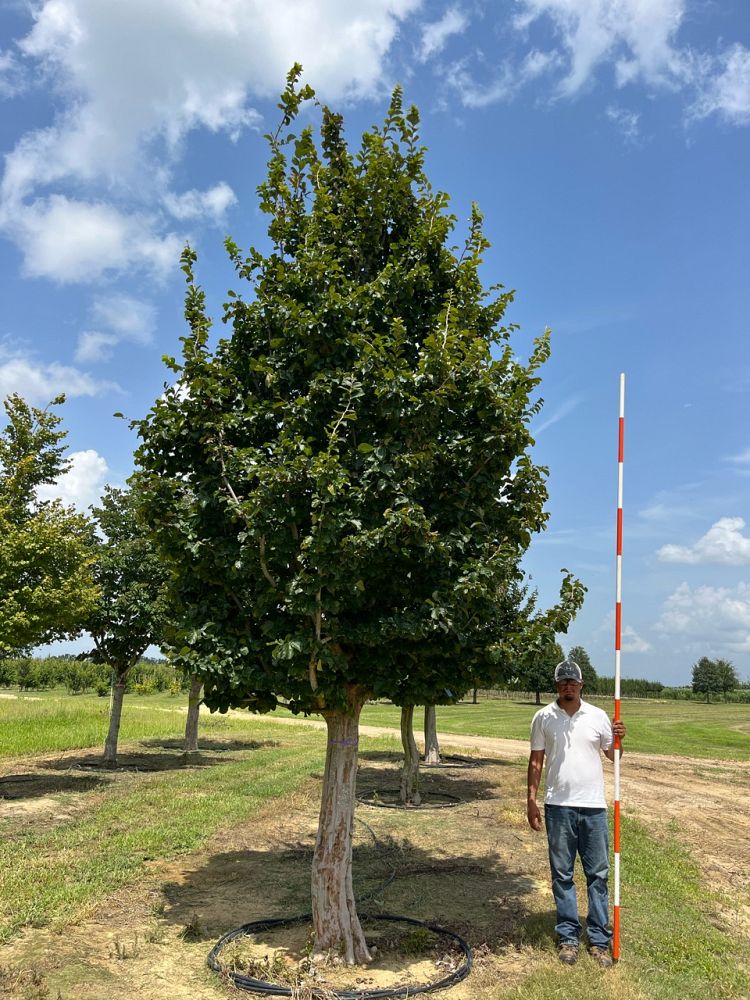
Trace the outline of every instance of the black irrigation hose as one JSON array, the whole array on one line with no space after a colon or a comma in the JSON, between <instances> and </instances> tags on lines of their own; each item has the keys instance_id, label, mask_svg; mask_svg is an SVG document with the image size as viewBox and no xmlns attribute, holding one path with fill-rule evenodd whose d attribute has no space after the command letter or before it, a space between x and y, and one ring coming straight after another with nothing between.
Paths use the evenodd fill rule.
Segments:
<instances>
[{"instance_id":1,"label":"black irrigation hose","mask_svg":"<svg viewBox=\"0 0 750 1000\"><path fill-rule=\"evenodd\" d=\"M343 1000L383 1000L387 998L409 997L434 992L457 984L468 976L473 966L473 956L470 946L460 935L445 928L412 918L390 914L361 914L360 920L377 920L406 923L428 929L435 934L450 938L458 944L464 956L464 961L457 969L442 979L430 984L417 986L408 985L385 989L363 990L349 990L311 989L310 996L322 1000L333 997ZM222 966L218 959L219 954L227 944L238 937L255 933L272 928L293 926L311 919L312 914L305 914L289 918L269 919L248 923L225 934L217 943L208 955L208 965L214 971L225 975L241 990L272 996L293 997L295 992L291 988L257 979L229 970Z\"/></svg>"},{"instance_id":2,"label":"black irrigation hose","mask_svg":"<svg viewBox=\"0 0 750 1000\"><path fill-rule=\"evenodd\" d=\"M423 759L420 760L420 767L429 768L452 768L456 769L463 768L476 768L481 766L479 762L471 758L464 757L459 755L442 755L439 763L428 763Z\"/></svg>"},{"instance_id":3,"label":"black irrigation hose","mask_svg":"<svg viewBox=\"0 0 750 1000\"><path fill-rule=\"evenodd\" d=\"M458 944L464 956L464 962L449 975L433 983L416 987L406 986L374 990L350 990L336 991L328 989L319 991L312 987L310 997L328 1000L333 997L343 1000L383 1000L393 998L414 996L448 988L468 977L473 965L473 954L469 945L460 935L443 927L413 918L390 914L360 914L360 920L379 920L406 923L428 929L435 934L450 938ZM224 967L219 960L219 955L227 944L239 937L273 928L296 926L312 919L312 914L307 913L287 918L273 918L249 923L228 932L219 939L207 957L207 963L213 971L227 976L238 989L270 996L294 997L294 991L290 988L250 977ZM396 870L392 868L389 876L371 891L357 897L358 903L371 899L390 885L397 876ZM377 846L379 841L374 830L362 820L355 819L367 829Z\"/></svg>"},{"instance_id":4,"label":"black irrigation hose","mask_svg":"<svg viewBox=\"0 0 750 1000\"><path fill-rule=\"evenodd\" d=\"M372 807L402 809L410 808L417 809L430 809L451 808L464 803L464 800L449 793L441 792L429 792L429 796L439 796L443 801L427 803L423 801L417 806L407 806L401 802L394 802L376 801L366 796L386 794L400 795L400 789L381 789L358 796L356 801L361 804Z\"/></svg>"}]
</instances>

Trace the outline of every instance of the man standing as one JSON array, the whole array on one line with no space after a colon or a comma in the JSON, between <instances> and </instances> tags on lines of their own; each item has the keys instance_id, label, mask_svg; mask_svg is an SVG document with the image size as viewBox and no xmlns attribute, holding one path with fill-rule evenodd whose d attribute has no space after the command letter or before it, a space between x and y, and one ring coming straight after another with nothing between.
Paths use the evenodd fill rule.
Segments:
<instances>
[{"instance_id":1,"label":"man standing","mask_svg":"<svg viewBox=\"0 0 750 1000\"><path fill-rule=\"evenodd\" d=\"M612 932L609 925L608 888L609 863L607 813L601 752L614 761L613 736L624 738L626 729L621 721L611 723L605 712L581 699L583 680L579 665L570 659L556 666L554 677L558 699L536 713L531 723L531 749L528 768L527 819L533 830L540 831L542 820L536 797L546 756L545 795L545 818L553 892L557 915L556 933L558 937L560 961L571 966L577 961L581 929L573 877L576 854L580 856L587 882L588 897L587 932L590 953L601 967L610 967L613 963L610 951Z\"/></svg>"}]
</instances>

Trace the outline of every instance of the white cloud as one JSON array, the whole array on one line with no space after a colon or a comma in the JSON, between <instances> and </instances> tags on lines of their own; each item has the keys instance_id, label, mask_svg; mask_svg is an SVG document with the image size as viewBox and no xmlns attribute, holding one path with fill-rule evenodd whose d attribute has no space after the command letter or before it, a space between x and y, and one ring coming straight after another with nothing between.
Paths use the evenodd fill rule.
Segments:
<instances>
[{"instance_id":1,"label":"white cloud","mask_svg":"<svg viewBox=\"0 0 750 1000\"><path fill-rule=\"evenodd\" d=\"M532 428L533 437L537 438L550 427L562 420L575 410L581 402L583 397L579 395L575 395L570 397L566 400L558 407L537 427Z\"/></svg>"},{"instance_id":2,"label":"white cloud","mask_svg":"<svg viewBox=\"0 0 750 1000\"><path fill-rule=\"evenodd\" d=\"M692 115L697 118L704 118L716 113L730 124L739 125L750 124L750 50L738 43L732 46L722 54L712 72L706 75L701 87L699 96L692 108Z\"/></svg>"},{"instance_id":3,"label":"white cloud","mask_svg":"<svg viewBox=\"0 0 750 1000\"><path fill-rule=\"evenodd\" d=\"M492 104L513 99L522 88L542 75L553 71L560 66L560 58L558 53L545 53L532 49L519 63L507 60L500 65L491 81L485 82L476 79L469 69L469 60L465 58L455 62L448 67L444 74L447 85L457 92L464 107L471 108L483 108Z\"/></svg>"},{"instance_id":4,"label":"white cloud","mask_svg":"<svg viewBox=\"0 0 750 1000\"><path fill-rule=\"evenodd\" d=\"M598 67L605 62L614 62L617 83L621 86L641 78L650 84L675 85L684 77L685 60L675 45L675 37L684 17L686 0L521 0L521 9L514 23L522 31L539 19L546 18L550 20L567 58L568 71L560 86L563 95L574 95L588 82Z\"/></svg>"},{"instance_id":5,"label":"white cloud","mask_svg":"<svg viewBox=\"0 0 750 1000\"><path fill-rule=\"evenodd\" d=\"M728 461L741 466L750 466L750 448L748 448L734 456L729 456Z\"/></svg>"},{"instance_id":6,"label":"white cloud","mask_svg":"<svg viewBox=\"0 0 750 1000\"><path fill-rule=\"evenodd\" d=\"M131 296L114 292L106 295L100 295L94 300L92 308L92 318L97 329L83 331L79 337L75 358L78 363L89 363L109 360L118 342L125 340L141 345L151 343L156 325L156 308L150 303L136 299Z\"/></svg>"},{"instance_id":7,"label":"white cloud","mask_svg":"<svg viewBox=\"0 0 750 1000\"><path fill-rule=\"evenodd\" d=\"M611 105L606 108L605 113L608 119L616 125L628 142L635 142L639 136L639 126L640 114L621 107Z\"/></svg>"},{"instance_id":8,"label":"white cloud","mask_svg":"<svg viewBox=\"0 0 750 1000\"><path fill-rule=\"evenodd\" d=\"M623 653L634 654L640 654L650 652L653 648L651 643L641 637L632 626L626 625L622 627L621 636L621 649Z\"/></svg>"},{"instance_id":9,"label":"white cloud","mask_svg":"<svg viewBox=\"0 0 750 1000\"><path fill-rule=\"evenodd\" d=\"M425 62L431 57L442 52L449 38L464 31L468 25L468 19L457 7L450 7L439 21L430 23L423 27L421 42L418 58L420 62Z\"/></svg>"},{"instance_id":10,"label":"white cloud","mask_svg":"<svg viewBox=\"0 0 750 1000\"><path fill-rule=\"evenodd\" d=\"M89 506L99 501L109 472L109 468L105 459L94 450L89 450L74 452L69 456L71 464L69 470L58 478L56 483L39 487L37 494L42 501L60 498L66 505L72 505L81 511L86 511Z\"/></svg>"},{"instance_id":11,"label":"white cloud","mask_svg":"<svg viewBox=\"0 0 750 1000\"><path fill-rule=\"evenodd\" d=\"M28 276L49 278L60 283L93 282L109 272L124 270L150 270L161 276L176 267L183 241L174 234L158 235L150 219L137 215L125 214L105 202L84 202L70 199L64 195L55 194L28 204L4 205L0 211L0 222L14 237L24 253L24 271Z\"/></svg>"},{"instance_id":12,"label":"white cloud","mask_svg":"<svg viewBox=\"0 0 750 1000\"><path fill-rule=\"evenodd\" d=\"M682 583L665 603L657 627L665 635L681 635L706 647L708 652L725 649L730 652L750 652L750 584L742 582L733 589L704 586L693 589L686 583Z\"/></svg>"},{"instance_id":13,"label":"white cloud","mask_svg":"<svg viewBox=\"0 0 750 1000\"><path fill-rule=\"evenodd\" d=\"M94 331L83 331L79 337L75 357L76 362L83 363L89 363L109 360L119 339L115 335Z\"/></svg>"},{"instance_id":14,"label":"white cloud","mask_svg":"<svg viewBox=\"0 0 750 1000\"><path fill-rule=\"evenodd\" d=\"M112 382L98 380L88 373L74 367L57 363L41 364L30 358L19 354L0 361L0 399L12 393L17 393L25 398L28 402L45 404L61 393L65 393L68 397L101 395L107 392L122 392L119 386Z\"/></svg>"},{"instance_id":15,"label":"white cloud","mask_svg":"<svg viewBox=\"0 0 750 1000\"><path fill-rule=\"evenodd\" d=\"M314 4L283 0L130 0L126 3L103 3L99 0L41 0L31 8L35 25L17 47L29 71L48 80L57 93L60 111L49 127L25 134L7 157L0 195L0 225L23 250L26 274L64 282L93 281L110 271L152 269L158 273L174 264L183 240L164 232L164 223L143 208L165 205L165 196L180 218L217 217L229 205L229 186L218 183L207 192L169 196L172 169L186 137L194 128L226 133L232 139L260 121L251 101L278 94L290 65L299 60L324 100L360 98L378 94L385 83L385 59L403 21L419 7L421 0L361 0L356 5L339 0L319 0ZM89 184L88 201L73 200L70 185Z\"/></svg>"},{"instance_id":16,"label":"white cloud","mask_svg":"<svg viewBox=\"0 0 750 1000\"><path fill-rule=\"evenodd\" d=\"M715 522L706 534L691 546L684 546L669 544L661 547L657 554L660 561L676 563L734 565L750 565L750 539L741 534L746 522L740 517L725 517Z\"/></svg>"},{"instance_id":17,"label":"white cloud","mask_svg":"<svg viewBox=\"0 0 750 1000\"><path fill-rule=\"evenodd\" d=\"M95 299L92 310L95 321L121 337L143 344L150 342L156 327L156 310L152 304L134 298L128 295L114 293L106 296L99 296Z\"/></svg>"},{"instance_id":18,"label":"white cloud","mask_svg":"<svg viewBox=\"0 0 750 1000\"><path fill-rule=\"evenodd\" d=\"M206 219L215 223L222 223L228 208L236 203L237 199L232 188L227 184L222 182L205 191L191 190L179 195L169 192L164 199L165 206L172 216L181 221Z\"/></svg>"}]
</instances>

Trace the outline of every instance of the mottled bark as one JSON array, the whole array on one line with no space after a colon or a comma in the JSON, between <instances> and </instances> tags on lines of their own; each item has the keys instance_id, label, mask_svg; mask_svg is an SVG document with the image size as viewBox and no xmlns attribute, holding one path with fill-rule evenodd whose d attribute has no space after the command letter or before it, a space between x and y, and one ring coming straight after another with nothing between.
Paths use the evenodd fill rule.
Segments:
<instances>
[{"instance_id":1,"label":"mottled bark","mask_svg":"<svg viewBox=\"0 0 750 1000\"><path fill-rule=\"evenodd\" d=\"M191 683L188 698L188 708L183 749L185 753L195 753L199 752L198 739L198 732L200 697L203 684L202 678L194 674L191 678Z\"/></svg>"},{"instance_id":2,"label":"mottled bark","mask_svg":"<svg viewBox=\"0 0 750 1000\"><path fill-rule=\"evenodd\" d=\"M419 753L413 731L413 722L414 706L403 706L401 713L401 735L404 752L404 759L400 787L400 797L403 804L418 806L421 802L421 797L418 790L419 776Z\"/></svg>"},{"instance_id":3,"label":"mottled bark","mask_svg":"<svg viewBox=\"0 0 750 1000\"><path fill-rule=\"evenodd\" d=\"M115 767L117 763L117 750L123 703L129 667L115 673L110 708L110 716L108 732L105 742L103 761L108 767Z\"/></svg>"},{"instance_id":4,"label":"mottled bark","mask_svg":"<svg viewBox=\"0 0 750 1000\"><path fill-rule=\"evenodd\" d=\"M426 764L433 765L439 765L441 761L437 730L436 721L436 710L434 705L425 705L424 727L425 747L424 760Z\"/></svg>"},{"instance_id":5,"label":"mottled bark","mask_svg":"<svg viewBox=\"0 0 750 1000\"><path fill-rule=\"evenodd\" d=\"M333 952L348 964L360 964L372 961L357 914L352 884L352 841L355 804L359 717L364 699L355 690L350 693L350 712L324 712L328 739L318 832L313 858L311 883L314 938L313 958L321 959Z\"/></svg>"}]
</instances>

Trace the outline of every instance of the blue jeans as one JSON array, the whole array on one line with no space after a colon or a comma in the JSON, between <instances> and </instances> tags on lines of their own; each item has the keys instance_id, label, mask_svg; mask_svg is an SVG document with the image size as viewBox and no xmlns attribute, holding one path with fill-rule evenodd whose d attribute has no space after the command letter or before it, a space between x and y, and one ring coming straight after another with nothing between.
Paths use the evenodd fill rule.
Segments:
<instances>
[{"instance_id":1,"label":"blue jeans","mask_svg":"<svg viewBox=\"0 0 750 1000\"><path fill-rule=\"evenodd\" d=\"M609 926L608 893L608 876L609 870L607 810L603 809L567 807L546 804L545 819L552 879L552 888L557 914L556 932L560 940L577 943L581 932L573 875L576 853L580 856L587 882L588 897L587 934L590 946L608 947L613 934Z\"/></svg>"}]
</instances>

